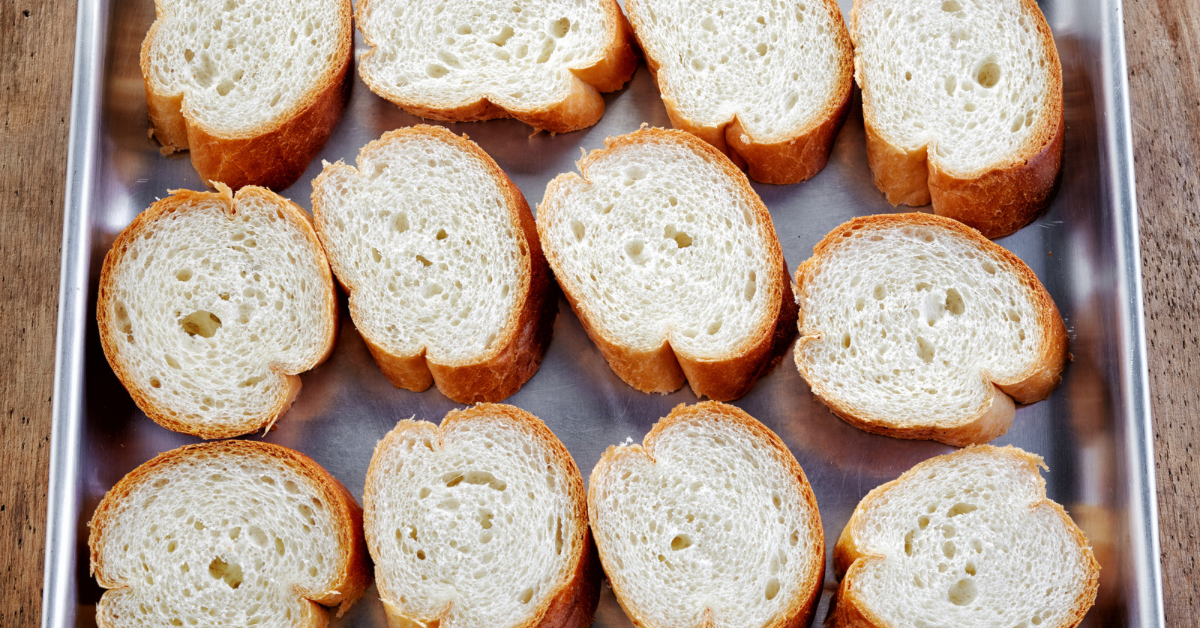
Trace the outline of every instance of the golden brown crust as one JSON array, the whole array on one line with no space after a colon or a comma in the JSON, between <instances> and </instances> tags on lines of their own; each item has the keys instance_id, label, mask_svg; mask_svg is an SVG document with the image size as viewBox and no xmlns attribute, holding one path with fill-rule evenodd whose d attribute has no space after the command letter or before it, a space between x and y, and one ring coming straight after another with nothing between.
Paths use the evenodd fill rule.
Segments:
<instances>
[{"instance_id":1,"label":"golden brown crust","mask_svg":"<svg viewBox=\"0 0 1200 628\"><path fill-rule=\"evenodd\" d=\"M678 423L699 417L715 422L732 424L749 431L786 470L788 476L796 478L798 489L812 516L808 529L810 546L807 568L798 570L799 580L795 590L803 593L792 598L778 615L762 628L800 628L810 625L824 580L825 546L816 498L801 467L782 440L767 427L737 407L718 402L708 401L691 405L679 404L665 417L656 423L644 438L641 446L609 446L592 472L589 483L588 512L592 521L599 520L602 504L597 501L596 486L603 484L608 473L618 465L623 456L644 456L655 464L655 448L663 433ZM687 628L680 626L661 626L651 621L631 604L625 593L627 587L624 570L607 568L605 572L620 605L634 624L643 628ZM602 541L597 537L596 542L601 564L614 565ZM702 626L715 627L711 609L706 609Z\"/></svg>"},{"instance_id":2,"label":"golden brown crust","mask_svg":"<svg viewBox=\"0 0 1200 628\"><path fill-rule=\"evenodd\" d=\"M769 295L771 316L764 317L739 347L716 359L695 357L672 347L668 339L652 351L637 351L624 346L611 337L592 320L588 304L580 301L574 296L582 292L561 270L558 254L552 245L547 247L546 255L564 294L588 335L600 350L615 373L628 384L643 392L665 393L679 389L686 379L697 396L706 396L719 401L728 401L744 395L782 356L794 335L796 311L785 264L769 212L740 170L711 145L684 131L644 128L633 133L605 139L605 149L594 151L576 164L581 172L561 175L549 183L545 199L551 199L561 187L582 181L587 184L589 165L615 149L649 143L681 143L713 164L740 190L744 200L753 210L763 228L771 264L778 269L774 274L774 283L762 282ZM538 229L544 242L552 242L548 224L554 217L554 204L543 201L538 213Z\"/></svg>"},{"instance_id":3,"label":"golden brown crust","mask_svg":"<svg viewBox=\"0 0 1200 628\"><path fill-rule=\"evenodd\" d=\"M568 450L540 419L526 411L506 404L482 403L470 408L448 412L438 428L425 421L402 420L378 443L368 469L364 497L366 509L364 523L368 548L377 548L374 532L375 484L372 479L384 473L380 453L387 450L394 441L403 439L407 432L418 431L441 444L446 429L454 424L476 421L502 421L513 424L548 449L565 482L574 510L579 551L572 557L567 579L553 585L555 590L543 600L528 620L511 628L586 628L591 624L599 599L601 573L588 522L586 495L581 474ZM452 606L448 604L431 617L406 615L403 605L385 588L384 579L380 576L380 594L391 628L437 627L450 616ZM384 568L376 564L376 571Z\"/></svg>"},{"instance_id":4,"label":"golden brown crust","mask_svg":"<svg viewBox=\"0 0 1200 628\"><path fill-rule=\"evenodd\" d=\"M327 259L307 214L298 205L266 189L250 186L242 188L234 195L220 183L216 193L176 190L141 213L121 232L106 255L102 269L97 298L97 319L102 348L111 367L138 407L152 420L168 429L209 439L235 437L270 427L289 409L301 387L299 375L325 362L335 347L338 324L338 311L332 275ZM225 204L227 216L231 219L237 215L238 204L242 199L251 196L258 197L276 207L282 217L304 235L322 273L320 279L325 295L324 306L329 323L324 329L314 330L313 335L323 339L324 348L315 360L286 371L278 365L270 365L270 369L278 378L279 384L287 391L275 406L258 415L241 417L238 422L222 426L197 425L176 416L172 410L154 402L144 384L132 376L121 357L118 329L110 318L116 270L123 262L131 244L154 229L159 220L170 218L173 214L192 211L195 201L218 200Z\"/></svg>"},{"instance_id":5,"label":"golden brown crust","mask_svg":"<svg viewBox=\"0 0 1200 628\"><path fill-rule=\"evenodd\" d=\"M161 454L141 465L121 479L104 497L89 522L89 536L90 568L100 586L107 590L97 607L97 623L102 628L119 628L108 623L104 610L107 600L128 590L130 586L106 569L100 552L121 505L138 486L155 478L158 473L196 457L230 457L231 463L238 457L266 459L279 464L298 474L319 490L323 503L333 506L328 511L336 526L339 552L331 558L337 561L336 579L323 589L316 591L293 587L298 596L310 602L307 616L297 620L294 626L323 626L328 622L327 610L321 606L339 606L339 615L362 595L372 581L362 523L362 510L346 487L317 463L303 454L285 447L259 441L228 440L181 447Z\"/></svg>"},{"instance_id":6,"label":"golden brown crust","mask_svg":"<svg viewBox=\"0 0 1200 628\"><path fill-rule=\"evenodd\" d=\"M769 184L790 184L810 179L826 166L835 139L849 112L854 77L853 46L836 0L824 0L823 5L835 25L833 34L837 51L837 86L819 112L800 127L783 136L767 138L754 137L747 132L737 114L715 126L699 124L688 118L670 95L672 86L664 84L665 78L659 73L662 63L652 55L643 37L638 36L638 41L661 93L673 127L696 135L727 155L740 168L748 168L750 179ZM641 2L630 0L625 4L635 35L646 32L641 15Z\"/></svg>"},{"instance_id":7,"label":"golden brown crust","mask_svg":"<svg viewBox=\"0 0 1200 628\"><path fill-rule=\"evenodd\" d=\"M236 190L249 184L281 190L299 179L312 159L325 144L341 116L349 97L351 80L349 70L352 61L353 39L352 14L350 0L341 0L337 23L340 28L336 35L339 45L331 63L322 72L312 88L297 103L275 119L243 133L222 133L205 126L190 113L185 94L160 91L153 80L150 53L164 14L160 0L156 0L157 19L148 32L141 49L140 63L144 82L152 131L167 151L189 150L192 163L204 183L221 182Z\"/></svg>"},{"instance_id":8,"label":"golden brown crust","mask_svg":"<svg viewBox=\"0 0 1200 628\"><path fill-rule=\"evenodd\" d=\"M998 238L1013 233L1042 214L1052 202L1060 173L1065 131L1061 64L1050 28L1035 0L1021 0L1025 13L1036 27L1041 38L1050 72L1046 107L1037 117L1037 128L1015 154L989 167L970 172L953 172L941 165L932 145L909 151L890 142L876 121L869 86L857 57L855 77L861 90L868 159L877 186L892 204L923 205L931 202L936 214L956 219L978 230L989 238ZM851 15L851 37L859 39L858 14L861 5L872 0L855 0Z\"/></svg>"},{"instance_id":9,"label":"golden brown crust","mask_svg":"<svg viewBox=\"0 0 1200 628\"><path fill-rule=\"evenodd\" d=\"M882 556L869 554L862 550L862 539L873 531L863 529L860 521L876 501L885 500L889 490L900 485L929 466L940 464L954 457L981 453L1009 458L1018 462L1039 479L1038 499L1029 506L1031 511L1044 508L1054 512L1074 539L1087 564L1087 583L1081 590L1067 616L1050 628L1072 628L1078 625L1094 602L1099 584L1099 566L1084 534L1060 505L1047 498L1044 479L1038 469L1046 467L1040 457L1011 446L976 445L922 462L895 479L870 491L859 503L839 537L834 550L835 574L841 579L833 610L826 624L827 628L891 628L892 624L872 611L854 589L859 574L872 562L887 560Z\"/></svg>"},{"instance_id":10,"label":"golden brown crust","mask_svg":"<svg viewBox=\"0 0 1200 628\"><path fill-rule=\"evenodd\" d=\"M1031 269L1012 253L990 241L977 231L956 220L922 213L908 213L858 217L835 228L815 246L813 256L798 267L795 278L799 314L800 340L796 343L795 358L798 370L810 386L814 395L829 407L832 412L852 425L869 432L905 439L929 439L957 446L985 443L1005 433L1011 425L1015 410L1014 402L1031 403L1045 399L1058 385L1068 357L1069 341L1064 322L1053 300ZM810 298L808 290L812 281L821 271L828 257L855 231L901 228L907 226L917 226L950 231L952 236L966 239L986 255L1001 258L1020 279L1038 314L1038 325L1043 331L1037 358L1025 372L1008 379L997 378L984 371L983 377L992 387L992 396L975 411L950 424L903 425L885 416L861 415L839 399L835 393L810 374L805 353L806 346L821 340L820 331L806 325L805 307Z\"/></svg>"},{"instance_id":11,"label":"golden brown crust","mask_svg":"<svg viewBox=\"0 0 1200 628\"><path fill-rule=\"evenodd\" d=\"M385 375L394 386L420 392L434 383L443 394L459 403L498 402L513 394L536 373L549 343L558 305L551 278L551 272L541 247L533 217L522 193L485 151L465 137L460 137L441 127L418 125L389 132L360 149L359 164L372 151L393 140L411 135L447 143L470 154L477 159L503 193L510 222L517 228L523 264L520 270L517 305L491 347L480 355L458 360L437 360L426 355L424 349L413 355L394 354L384 348L381 341L359 327L370 352ZM342 169L358 172L355 168L340 163L327 166L313 183L312 202L318 236L325 242L331 237L323 227L322 215L326 212L319 190L333 170ZM358 322L360 315L355 297L356 286L347 282L338 260L330 259L333 269L350 298L351 318Z\"/></svg>"},{"instance_id":12,"label":"golden brown crust","mask_svg":"<svg viewBox=\"0 0 1200 628\"><path fill-rule=\"evenodd\" d=\"M371 91L388 100L410 114L428 119L449 122L463 122L482 121L500 118L514 118L539 130L555 133L565 133L589 127L597 123L603 114L605 106L600 93L617 90L632 78L638 62L632 31L616 0L597 0L605 11L608 37L603 54L591 65L580 68L569 68L572 77L570 89L563 99L551 105L526 107L500 105L483 96L474 101L449 106L400 96L364 70L377 48L377 42L361 26L376 0L360 0L356 9L356 16L366 44L371 48L360 60L360 76Z\"/></svg>"}]
</instances>

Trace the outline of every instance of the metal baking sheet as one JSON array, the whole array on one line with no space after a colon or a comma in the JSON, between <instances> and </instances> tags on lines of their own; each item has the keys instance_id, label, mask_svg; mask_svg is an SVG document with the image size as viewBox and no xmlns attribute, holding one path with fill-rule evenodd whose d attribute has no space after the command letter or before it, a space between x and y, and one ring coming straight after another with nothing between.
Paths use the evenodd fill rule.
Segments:
<instances>
[{"instance_id":1,"label":"metal baking sheet","mask_svg":"<svg viewBox=\"0 0 1200 628\"><path fill-rule=\"evenodd\" d=\"M1120 0L1042 0L1041 5L1054 32L1063 68L1067 130L1062 184L1053 206L1041 220L998 242L1026 260L1052 294L1069 326L1073 357L1061 387L1045 402L1018 409L1014 426L998 443L1016 445L1046 457L1049 497L1065 505L1088 536L1102 566L1099 597L1082 625L1163 627L1156 515L1122 16ZM88 574L87 522L102 495L127 472L158 453L196 440L161 428L138 411L102 356L95 321L95 296L101 260L118 232L169 188L204 188L186 156L163 157L147 134L148 122L138 58L139 45L154 16L153 0L87 0L79 2L59 319L42 626L94 626L94 607L103 592ZM360 496L373 445L402 417L438 420L456 405L433 389L420 394L392 388L375 366L344 308L339 343L331 359L305 376L298 401L265 439L306 452ZM811 395L789 356L736 404L780 434L802 465L817 495L828 552L861 496L916 463L952 449L933 442L905 441L860 432L835 417ZM552 342L540 371L509 402L540 416L568 447L586 477L607 446L641 436L677 403L697 401L688 389L667 395L647 395L631 389L613 374L565 303L561 303ZM509 120L448 126L480 143L521 188L532 207L541 200L549 178L572 169L581 149L599 148L605 137L634 131L642 124L670 126L656 88L643 65L630 85L605 97L607 110L598 126L554 137ZM894 212L874 186L866 161L861 110L857 98L826 169L808 182L788 186L754 185L771 212L789 268L795 268L830 229L855 215ZM300 181L282 193L306 208L322 160L352 162L360 147L389 130L421 122L373 94L355 77L350 105L328 144ZM334 626L386 626L374 589ZM631 625L606 587L594 625L606 628ZM817 617L823 618L836 584L829 568Z\"/></svg>"}]
</instances>

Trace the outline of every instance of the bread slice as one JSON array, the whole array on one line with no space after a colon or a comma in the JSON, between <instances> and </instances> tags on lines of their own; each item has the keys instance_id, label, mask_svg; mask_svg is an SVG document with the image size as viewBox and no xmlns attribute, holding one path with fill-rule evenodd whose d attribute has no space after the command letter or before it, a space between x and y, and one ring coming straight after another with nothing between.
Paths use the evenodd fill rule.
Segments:
<instances>
[{"instance_id":1,"label":"bread slice","mask_svg":"<svg viewBox=\"0 0 1200 628\"><path fill-rule=\"evenodd\" d=\"M714 401L689 406L679 405L645 437L643 446L629 444L609 447L592 473L587 503L601 561L618 600L635 625L648 628L808 627L823 583L825 559L823 533L816 500L801 467L784 444L772 431L738 408Z\"/></svg>"},{"instance_id":2,"label":"bread slice","mask_svg":"<svg viewBox=\"0 0 1200 628\"><path fill-rule=\"evenodd\" d=\"M593 126L603 114L605 104L599 93L617 90L630 79L637 65L631 30L616 0L542 0L447 2L440 0L361 0L356 9L357 24L370 50L360 58L359 73L370 89L413 115L452 123L513 117L539 130L561 133Z\"/></svg>"},{"instance_id":3,"label":"bread slice","mask_svg":"<svg viewBox=\"0 0 1200 628\"><path fill-rule=\"evenodd\" d=\"M996 0L982 3L963 0L854 0L850 29L854 40L856 77L862 96L868 159L877 184L892 204L923 205L932 202L935 213L963 221L991 239L1009 234L1035 219L1051 204L1060 171L1064 137L1062 72L1052 34L1035 0Z\"/></svg>"},{"instance_id":4,"label":"bread slice","mask_svg":"<svg viewBox=\"0 0 1200 628\"><path fill-rule=\"evenodd\" d=\"M635 33L657 83L673 127L696 134L727 154L737 165L748 165L750 178L766 183L787 184L809 179L825 166L835 139L849 111L853 79L853 47L836 0L817 0L813 2L755 0L733 4L719 0L629 0L625 5Z\"/></svg>"},{"instance_id":5,"label":"bread slice","mask_svg":"<svg viewBox=\"0 0 1200 628\"><path fill-rule=\"evenodd\" d=\"M386 133L360 150L357 169L340 163L328 165L312 185L315 225L339 280L350 296L350 314L383 372L394 385L418 392L435 383L446 396L461 403L502 400L517 391L537 370L550 339L558 304L531 213L521 192L486 153L475 144L440 127L422 125Z\"/></svg>"},{"instance_id":6,"label":"bread slice","mask_svg":"<svg viewBox=\"0 0 1200 628\"><path fill-rule=\"evenodd\" d=\"M546 255L567 298L584 327L618 376L640 391L664 393L679 389L687 379L696 394L724 401L742 396L777 360L793 338L796 311L782 253L768 211L741 172L719 151L692 135L676 130L647 129L606 140L605 149L594 151L579 162L580 174L564 173L550 182L536 218Z\"/></svg>"},{"instance_id":7,"label":"bread slice","mask_svg":"<svg viewBox=\"0 0 1200 628\"><path fill-rule=\"evenodd\" d=\"M859 217L836 228L815 247L813 256L798 268L795 278L801 338L795 346L795 363L815 395L842 419L864 430L900 438L931 439L958 446L988 442L1008 431L1014 416L1014 403L1032 403L1046 398L1059 383L1068 355L1069 337L1054 302L1034 274L1019 258L957 221L924 213Z\"/></svg>"},{"instance_id":8,"label":"bread slice","mask_svg":"<svg viewBox=\"0 0 1200 628\"><path fill-rule=\"evenodd\" d=\"M163 453L129 473L104 497L90 522L90 569L105 592L95 610L99 628L127 628L137 626L260 626L267 628L326 626L329 606L338 606L339 614L364 593L371 580L362 530L362 511L346 488L317 463L294 450L261 442L232 440L184 447Z\"/></svg>"},{"instance_id":9,"label":"bread slice","mask_svg":"<svg viewBox=\"0 0 1200 628\"><path fill-rule=\"evenodd\" d=\"M1038 467L1045 467L1041 458L1012 447L975 446L925 461L893 481L871 491L858 505L836 544L833 563L841 581L834 608L826 624L831 628L914 628L937 625L954 626L1069 628L1077 626L1093 603L1097 592L1099 568L1085 537L1060 505L1048 499Z\"/></svg>"},{"instance_id":10,"label":"bread slice","mask_svg":"<svg viewBox=\"0 0 1200 628\"><path fill-rule=\"evenodd\" d=\"M304 210L264 188L244 187L235 195L219 183L219 194L177 190L139 215L117 238L103 262L96 313L103 350L113 370L146 416L169 429L206 438L228 438L270 427L290 406L302 384L297 375L323 362L333 350L337 328L337 307L330 268Z\"/></svg>"},{"instance_id":11,"label":"bread slice","mask_svg":"<svg viewBox=\"0 0 1200 628\"><path fill-rule=\"evenodd\" d=\"M269 2L192 0L155 0L157 18L143 42L140 59L153 135L163 144L163 153L189 149L192 163L204 182L219 181L235 189L251 184L282 190L296 181L325 143L340 118L349 94L349 72L353 42L351 0L285 0Z\"/></svg>"},{"instance_id":12,"label":"bread slice","mask_svg":"<svg viewBox=\"0 0 1200 628\"><path fill-rule=\"evenodd\" d=\"M425 421L403 420L377 445L367 474L364 497L366 538L374 561L379 592L392 628L423 626L487 626L495 628L585 628L590 625L599 599L600 570L588 527L583 478L566 448L536 416L509 405L484 404L447 414L439 428Z\"/></svg>"}]
</instances>

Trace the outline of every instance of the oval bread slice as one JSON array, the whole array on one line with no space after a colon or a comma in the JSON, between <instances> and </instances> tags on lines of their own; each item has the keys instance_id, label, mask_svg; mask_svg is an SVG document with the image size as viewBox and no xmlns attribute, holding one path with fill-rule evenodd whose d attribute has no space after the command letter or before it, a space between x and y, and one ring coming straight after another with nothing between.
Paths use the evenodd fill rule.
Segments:
<instances>
[{"instance_id":1,"label":"oval bread slice","mask_svg":"<svg viewBox=\"0 0 1200 628\"><path fill-rule=\"evenodd\" d=\"M1032 272L1019 258L957 221L922 213L858 217L834 229L814 249L814 255L795 272L801 338L795 348L795 364L815 395L837 415L862 430L900 438L931 439L958 446L985 443L1007 432L1014 417L1014 403L1032 403L1045 398L1059 383L1069 350L1065 325L1051 297Z\"/></svg>"},{"instance_id":2,"label":"oval bread slice","mask_svg":"<svg viewBox=\"0 0 1200 628\"><path fill-rule=\"evenodd\" d=\"M590 625L599 599L600 571L588 526L583 479L566 448L537 417L509 405L484 404L447 414L440 427L424 421L402 420L377 446L368 471L364 498L366 535L375 566L379 590L391 628L478 626L498 628L585 628Z\"/></svg>"},{"instance_id":3,"label":"oval bread slice","mask_svg":"<svg viewBox=\"0 0 1200 628\"><path fill-rule=\"evenodd\" d=\"M718 0L630 0L626 5L630 21L658 85L673 126L696 134L727 154L735 163L748 165L750 179L775 184L794 183L811 178L825 166L837 134L848 113L853 82L853 47L836 0L770 2L762 0L732 4Z\"/></svg>"},{"instance_id":4,"label":"oval bread slice","mask_svg":"<svg viewBox=\"0 0 1200 628\"><path fill-rule=\"evenodd\" d=\"M745 177L721 152L694 136L679 130L648 129L606 140L604 150L596 150L579 162L580 174L563 173L549 183L536 220L550 266L576 314L617 375L642 392L670 392L689 382L694 392L720 401L739 398L774 364L793 338L794 303L780 246L769 213Z\"/></svg>"},{"instance_id":5,"label":"oval bread slice","mask_svg":"<svg viewBox=\"0 0 1200 628\"><path fill-rule=\"evenodd\" d=\"M351 316L383 372L394 385L421 392L434 382L445 395L461 403L502 400L517 391L537 371L551 336L557 301L530 210L521 192L486 153L475 144L440 127L421 125L387 133L361 149L356 167L329 163L313 184L314 223L339 280L348 293Z\"/></svg>"},{"instance_id":6,"label":"oval bread slice","mask_svg":"<svg viewBox=\"0 0 1200 628\"><path fill-rule=\"evenodd\" d=\"M1037 467L1045 467L1041 458L1012 447L975 446L925 461L893 481L871 491L858 505L836 544L833 560L841 581L835 606L827 624L832 628L916 628L935 625L960 626L1071 628L1078 625L1094 602L1098 585L1099 567L1085 537L1060 505L1046 498L1045 483Z\"/></svg>"},{"instance_id":7,"label":"oval bread slice","mask_svg":"<svg viewBox=\"0 0 1200 628\"><path fill-rule=\"evenodd\" d=\"M116 375L148 417L167 428L205 438L227 438L269 427L288 409L302 386L298 374L314 368L332 353L337 331L337 307L330 268L305 211L263 187L245 187L235 195L219 183L219 194L177 190L136 217L120 234L104 260L99 287L97 317L103 350Z\"/></svg>"},{"instance_id":8,"label":"oval bread slice","mask_svg":"<svg viewBox=\"0 0 1200 628\"><path fill-rule=\"evenodd\" d=\"M647 434L642 445L610 446L591 474L588 498L589 513L601 561L619 603L636 625L646 628L745 628L808 627L824 580L825 555L822 528L816 500L801 467L784 444L772 431L738 408L714 401L689 406L679 405Z\"/></svg>"},{"instance_id":9,"label":"oval bread slice","mask_svg":"<svg viewBox=\"0 0 1200 628\"><path fill-rule=\"evenodd\" d=\"M157 18L148 32L141 50L141 65L153 134L163 144L163 153L189 149L192 163L204 182L222 182L234 189L255 184L280 190L295 182L325 143L342 114L349 92L348 74L353 44L350 0L275 0L266 3L243 0L155 0Z\"/></svg>"},{"instance_id":10,"label":"oval bread slice","mask_svg":"<svg viewBox=\"0 0 1200 628\"><path fill-rule=\"evenodd\" d=\"M992 239L1009 234L1035 219L1050 205L1060 172L1064 138L1062 71L1051 31L1035 0L993 0L985 3L960 0L855 0L850 31L855 43L856 80L861 87L868 159L877 184L892 204L923 205L932 202L935 213L960 220Z\"/></svg>"},{"instance_id":11,"label":"oval bread slice","mask_svg":"<svg viewBox=\"0 0 1200 628\"><path fill-rule=\"evenodd\" d=\"M256 626L276 628L325 626L328 620L327 606L339 606L339 613L361 596L371 581L362 529L362 511L344 486L314 461L291 449L261 442L232 440L184 447L163 453L132 471L104 496L91 521L89 540L91 571L106 590L95 611L100 628L131 628L135 626Z\"/></svg>"},{"instance_id":12,"label":"oval bread slice","mask_svg":"<svg viewBox=\"0 0 1200 628\"><path fill-rule=\"evenodd\" d=\"M637 64L631 30L616 0L582 0L574 3L561 0L498 2L491 0L444 2L440 0L363 0L357 6L357 25L370 49L360 60L359 73L370 89L411 114L436 120L459 122L513 117L537 129L559 134L595 125L604 112L604 102L599 93L618 89L631 78Z\"/></svg>"}]
</instances>

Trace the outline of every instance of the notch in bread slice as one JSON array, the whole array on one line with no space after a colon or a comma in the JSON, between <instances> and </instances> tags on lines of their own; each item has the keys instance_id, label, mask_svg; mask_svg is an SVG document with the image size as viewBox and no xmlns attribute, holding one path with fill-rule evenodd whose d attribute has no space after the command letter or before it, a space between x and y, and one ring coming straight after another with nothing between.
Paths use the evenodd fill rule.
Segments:
<instances>
[{"instance_id":1,"label":"notch in bread slice","mask_svg":"<svg viewBox=\"0 0 1200 628\"><path fill-rule=\"evenodd\" d=\"M684 628L703 625L713 628L764 628L809 626L822 585L825 561L823 533L816 500L801 467L778 436L745 412L727 404L707 402L688 406L681 404L652 428L642 445L610 446L591 474L588 498L589 513L601 561L617 599L634 624L648 628Z\"/></svg>"},{"instance_id":2,"label":"notch in bread slice","mask_svg":"<svg viewBox=\"0 0 1200 628\"><path fill-rule=\"evenodd\" d=\"M999 0L981 3L953 0L855 0L850 27L855 44L856 78L861 89L869 161L877 185L892 204L923 205L932 202L935 213L960 220L991 238L1007 235L1032 221L1050 205L1060 172L1064 133L1062 71L1051 32L1035 0Z\"/></svg>"},{"instance_id":3,"label":"notch in bread slice","mask_svg":"<svg viewBox=\"0 0 1200 628\"><path fill-rule=\"evenodd\" d=\"M357 4L357 25L371 49L360 59L359 74L372 91L415 116L451 122L475 121L511 117L540 130L561 133L593 126L603 114L605 104L599 93L617 90L632 77L637 65L631 30L616 0L584 0L576 3L559 0L500 2L481 0L445 3L440 0L366 0Z\"/></svg>"},{"instance_id":4,"label":"notch in bread slice","mask_svg":"<svg viewBox=\"0 0 1200 628\"><path fill-rule=\"evenodd\" d=\"M164 153L189 149L191 161L203 181L220 181L235 189L251 184L282 190L296 181L326 142L342 113L349 94L348 74L353 44L351 0L288 0L267 2L198 0L155 0L157 17L141 48L141 65L153 134L162 144Z\"/></svg>"},{"instance_id":5,"label":"notch in bread slice","mask_svg":"<svg viewBox=\"0 0 1200 628\"><path fill-rule=\"evenodd\" d=\"M264 188L244 187L234 195L220 183L219 194L177 190L136 217L120 234L103 262L96 313L103 350L113 370L146 416L169 429L206 438L228 438L270 427L290 406L302 386L298 374L316 367L332 353L337 331L337 307L331 273L324 253L303 209Z\"/></svg>"},{"instance_id":6,"label":"notch in bread slice","mask_svg":"<svg viewBox=\"0 0 1200 628\"><path fill-rule=\"evenodd\" d=\"M748 166L751 179L772 184L794 183L811 178L825 166L837 134L848 114L853 81L853 47L836 0L771 2L760 0L733 5L715 0L630 0L626 5L630 21L659 88L673 127L696 134L727 154L737 165Z\"/></svg>"},{"instance_id":7,"label":"notch in bread slice","mask_svg":"<svg viewBox=\"0 0 1200 628\"><path fill-rule=\"evenodd\" d=\"M367 474L364 500L366 537L375 566L379 590L391 628L418 626L460 626L585 628L590 624L599 599L600 571L588 526L582 475L565 447L538 418L512 405L482 404L447 414L439 427L424 421L403 420L377 445Z\"/></svg>"},{"instance_id":8,"label":"notch in bread slice","mask_svg":"<svg viewBox=\"0 0 1200 628\"><path fill-rule=\"evenodd\" d=\"M596 150L579 162L580 174L565 173L550 182L537 214L538 230L555 276L583 326L619 377L642 392L670 393L689 381L695 394L726 401L742 396L778 359L794 336L795 306L780 246L768 211L743 174L717 149L681 130L646 129L606 140L604 150Z\"/></svg>"},{"instance_id":9,"label":"notch in bread slice","mask_svg":"<svg viewBox=\"0 0 1200 628\"><path fill-rule=\"evenodd\" d=\"M1099 568L1085 536L1060 505L1048 499L1038 467L1045 467L1041 458L1012 447L975 446L925 461L893 481L871 491L856 508L836 544L833 563L841 580L835 605L827 623L831 628L916 628L929 625L1070 628L1078 625L1096 598Z\"/></svg>"},{"instance_id":10,"label":"notch in bread slice","mask_svg":"<svg viewBox=\"0 0 1200 628\"><path fill-rule=\"evenodd\" d=\"M102 628L127 628L135 626L255 625L273 628L324 626L328 620L327 606L339 606L339 615L366 591L371 579L362 529L362 511L345 487L312 459L288 448L261 442L232 440L183 447L162 454L133 470L105 495L91 520L89 542L91 571L106 590L96 609L96 623Z\"/></svg>"},{"instance_id":11,"label":"notch in bread slice","mask_svg":"<svg viewBox=\"0 0 1200 628\"><path fill-rule=\"evenodd\" d=\"M440 127L422 125L386 133L360 150L357 169L342 163L329 164L314 182L312 196L316 228L339 280L348 293L351 316L381 369L395 386L422 392L434 382L445 395L458 402L499 401L514 393L537 371L551 335L558 302L529 208L521 192L482 148Z\"/></svg>"},{"instance_id":12,"label":"notch in bread slice","mask_svg":"<svg viewBox=\"0 0 1200 628\"><path fill-rule=\"evenodd\" d=\"M900 438L931 439L958 446L985 443L1007 432L1015 413L1014 402L1031 403L1044 399L1059 384L1068 354L1069 337L1054 302L1034 274L1019 258L955 220L919 213L858 217L834 229L814 249L814 255L795 272L801 337L794 350L797 367L815 395L836 414L859 429Z\"/></svg>"}]
</instances>

